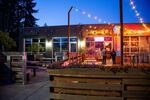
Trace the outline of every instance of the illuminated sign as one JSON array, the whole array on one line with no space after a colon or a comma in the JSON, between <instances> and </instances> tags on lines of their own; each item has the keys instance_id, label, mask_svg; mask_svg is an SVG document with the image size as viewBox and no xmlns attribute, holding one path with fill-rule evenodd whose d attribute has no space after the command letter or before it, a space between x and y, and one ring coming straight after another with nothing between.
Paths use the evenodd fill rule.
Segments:
<instances>
[{"instance_id":1,"label":"illuminated sign","mask_svg":"<svg viewBox=\"0 0 150 100\"><path fill-rule=\"evenodd\" d=\"M104 40L107 41L112 41L112 37L105 37Z\"/></svg>"},{"instance_id":2,"label":"illuminated sign","mask_svg":"<svg viewBox=\"0 0 150 100\"><path fill-rule=\"evenodd\" d=\"M96 37L94 38L96 42L99 42L104 41L104 37Z\"/></svg>"}]
</instances>

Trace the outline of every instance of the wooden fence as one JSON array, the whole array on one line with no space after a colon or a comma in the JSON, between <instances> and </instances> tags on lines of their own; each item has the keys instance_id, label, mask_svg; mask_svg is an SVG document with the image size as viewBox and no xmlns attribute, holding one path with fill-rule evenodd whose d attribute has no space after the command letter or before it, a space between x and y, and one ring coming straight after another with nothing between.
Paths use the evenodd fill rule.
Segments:
<instances>
[{"instance_id":1,"label":"wooden fence","mask_svg":"<svg viewBox=\"0 0 150 100\"><path fill-rule=\"evenodd\" d=\"M115 73L109 72L101 71L98 69L51 69L49 70L50 80L50 100L150 100L150 75L144 73L138 70L134 70L130 71L127 73L123 72L114 74Z\"/></svg>"}]
</instances>

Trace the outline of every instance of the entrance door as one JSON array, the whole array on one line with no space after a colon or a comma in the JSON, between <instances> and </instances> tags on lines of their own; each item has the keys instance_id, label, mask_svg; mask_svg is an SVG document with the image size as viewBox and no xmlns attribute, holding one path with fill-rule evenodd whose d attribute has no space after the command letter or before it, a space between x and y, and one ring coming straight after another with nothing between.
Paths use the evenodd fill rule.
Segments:
<instances>
[{"instance_id":1,"label":"entrance door","mask_svg":"<svg viewBox=\"0 0 150 100\"><path fill-rule=\"evenodd\" d=\"M96 57L97 56L101 56L101 52L102 48L106 48L107 51L110 52L112 48L112 37L105 37L101 36L99 37L86 37L86 51L87 49L86 53L91 56Z\"/></svg>"},{"instance_id":2,"label":"entrance door","mask_svg":"<svg viewBox=\"0 0 150 100\"><path fill-rule=\"evenodd\" d=\"M100 55L100 53L101 49L105 46L103 45L104 43L104 37L95 37L97 38L93 37L87 37L86 39L86 43L87 53L90 57L93 56L94 57Z\"/></svg>"}]
</instances>

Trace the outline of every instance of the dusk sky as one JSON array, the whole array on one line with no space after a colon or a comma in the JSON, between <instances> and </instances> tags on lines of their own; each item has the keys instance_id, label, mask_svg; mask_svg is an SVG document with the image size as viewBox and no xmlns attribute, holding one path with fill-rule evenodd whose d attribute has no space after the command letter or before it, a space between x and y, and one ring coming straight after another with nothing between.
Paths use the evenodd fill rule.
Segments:
<instances>
[{"instance_id":1,"label":"dusk sky","mask_svg":"<svg viewBox=\"0 0 150 100\"><path fill-rule=\"evenodd\" d=\"M104 21L112 23L119 23L119 0L35 0L35 1L37 4L35 8L36 9L40 10L39 11L38 13L34 14L37 19L39 19L37 22L38 25L43 26L45 22L49 26L63 25L67 25L67 13L71 6L74 6L81 9L83 11L75 11L75 9L74 8L71 12L71 24L75 25L78 24L94 24L103 23ZM135 2L136 8L139 13L146 23L150 22L150 0L134 0ZM124 22L127 23L137 23L139 22L134 12L131 8L130 4L130 0L123 0L123 8ZM94 16L96 16L101 19L101 23L93 19ZM84 10L87 14L82 14L82 13ZM91 14L91 18L88 17L88 13L90 16Z\"/></svg>"}]
</instances>

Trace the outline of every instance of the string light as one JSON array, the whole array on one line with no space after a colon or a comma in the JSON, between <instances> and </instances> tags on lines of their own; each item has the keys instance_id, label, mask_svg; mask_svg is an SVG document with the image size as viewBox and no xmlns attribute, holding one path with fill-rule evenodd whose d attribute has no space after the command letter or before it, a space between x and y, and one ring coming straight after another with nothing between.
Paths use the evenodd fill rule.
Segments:
<instances>
[{"instance_id":1,"label":"string light","mask_svg":"<svg viewBox=\"0 0 150 100\"><path fill-rule=\"evenodd\" d=\"M83 10L82 14L86 14L85 10L84 12Z\"/></svg>"},{"instance_id":2,"label":"string light","mask_svg":"<svg viewBox=\"0 0 150 100\"><path fill-rule=\"evenodd\" d=\"M101 22L101 19L98 19L98 22Z\"/></svg>"},{"instance_id":3,"label":"string light","mask_svg":"<svg viewBox=\"0 0 150 100\"><path fill-rule=\"evenodd\" d=\"M95 16L94 19L97 20L97 16Z\"/></svg>"},{"instance_id":4,"label":"string light","mask_svg":"<svg viewBox=\"0 0 150 100\"><path fill-rule=\"evenodd\" d=\"M147 31L139 31L142 32L150 32L150 28L148 27L147 26L144 22L143 18L140 16L140 14L136 8L134 0L130 0L130 4L132 9L134 10L135 14L139 21L146 30Z\"/></svg>"},{"instance_id":5,"label":"string light","mask_svg":"<svg viewBox=\"0 0 150 100\"><path fill-rule=\"evenodd\" d=\"M91 16L92 15L88 14L88 17L91 18Z\"/></svg>"},{"instance_id":6,"label":"string light","mask_svg":"<svg viewBox=\"0 0 150 100\"><path fill-rule=\"evenodd\" d=\"M92 14L88 13L87 12L76 7L72 7L75 8L76 13L77 12L80 11L81 13L89 18L91 18L98 22L98 23L103 22L105 25L107 23L109 25L112 23L108 22L107 22L101 19L97 16L93 16Z\"/></svg>"},{"instance_id":7,"label":"string light","mask_svg":"<svg viewBox=\"0 0 150 100\"><path fill-rule=\"evenodd\" d=\"M75 7L75 11L78 11L77 7L76 9Z\"/></svg>"}]
</instances>

